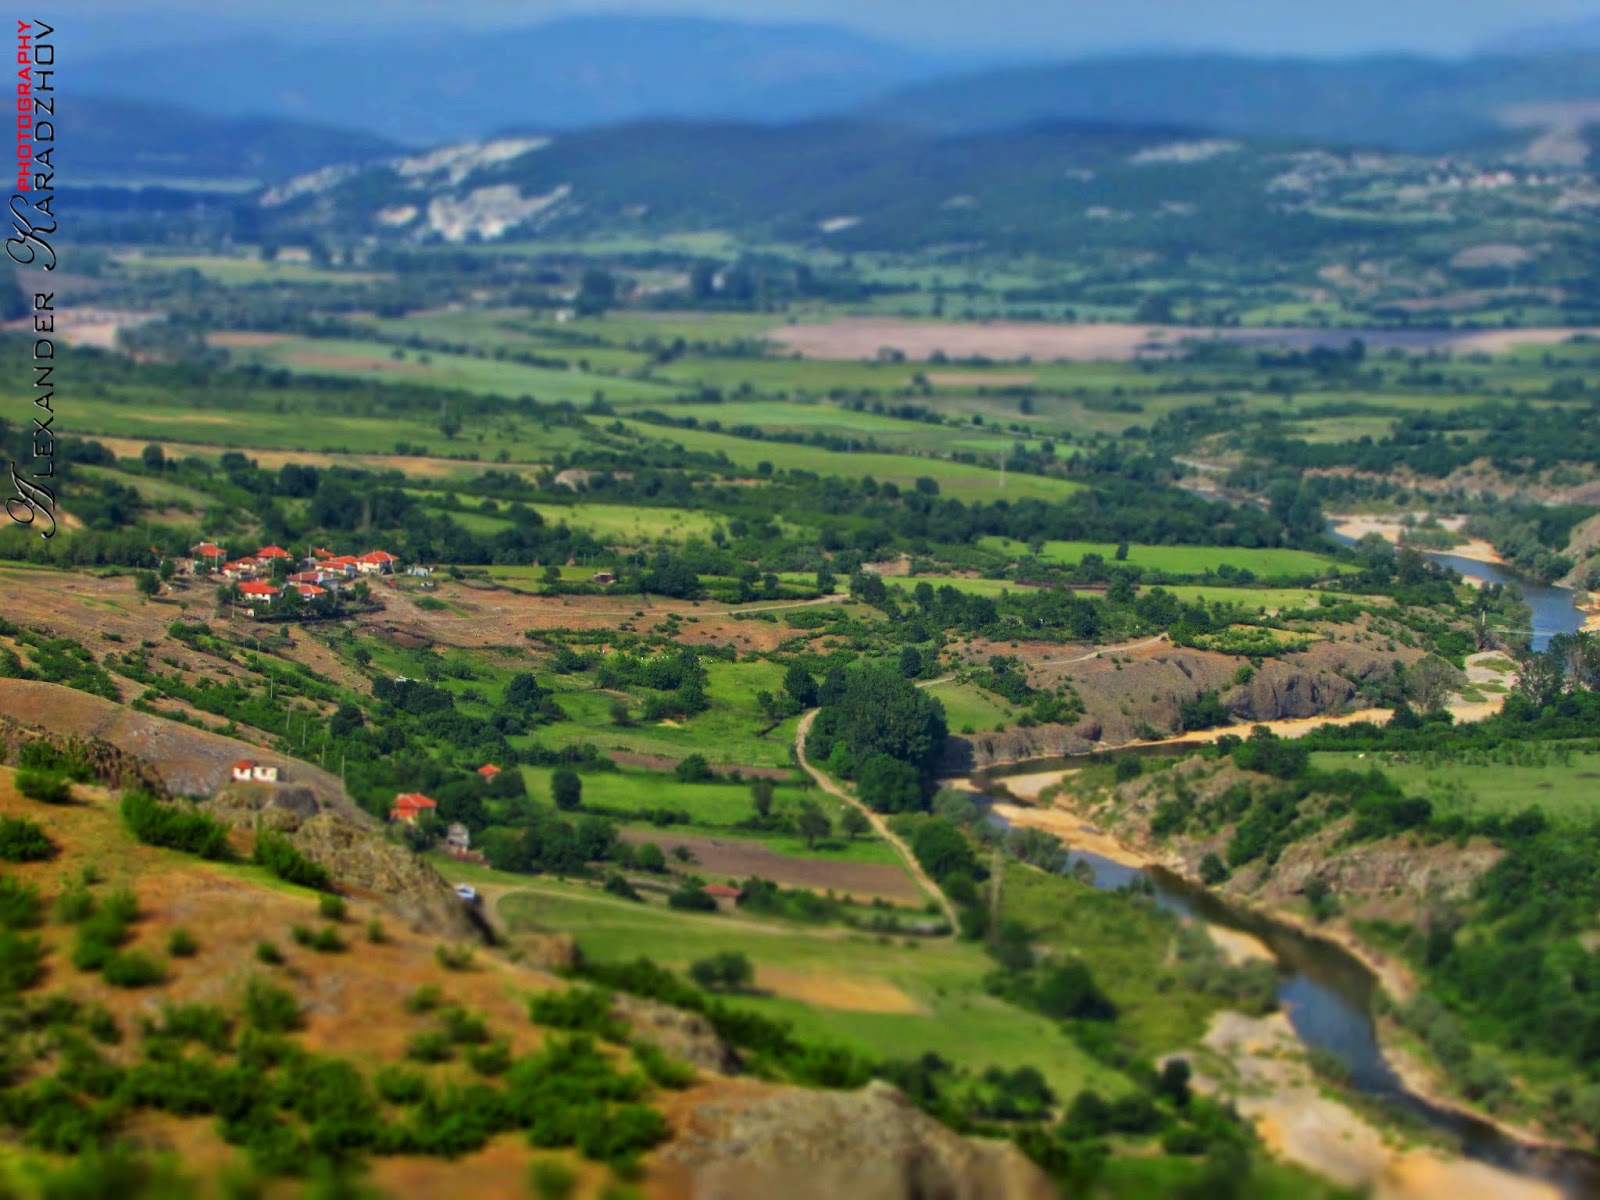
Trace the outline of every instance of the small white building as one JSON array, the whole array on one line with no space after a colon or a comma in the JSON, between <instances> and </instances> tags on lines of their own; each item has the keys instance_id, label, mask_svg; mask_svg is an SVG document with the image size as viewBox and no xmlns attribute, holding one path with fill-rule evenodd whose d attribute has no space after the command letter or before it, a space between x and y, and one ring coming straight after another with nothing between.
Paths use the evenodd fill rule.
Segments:
<instances>
[{"instance_id":1,"label":"small white building","mask_svg":"<svg viewBox=\"0 0 1600 1200\"><path fill-rule=\"evenodd\" d=\"M236 781L280 782L280 769L277 765L262 764L249 760L241 760L232 765L231 778Z\"/></svg>"}]
</instances>

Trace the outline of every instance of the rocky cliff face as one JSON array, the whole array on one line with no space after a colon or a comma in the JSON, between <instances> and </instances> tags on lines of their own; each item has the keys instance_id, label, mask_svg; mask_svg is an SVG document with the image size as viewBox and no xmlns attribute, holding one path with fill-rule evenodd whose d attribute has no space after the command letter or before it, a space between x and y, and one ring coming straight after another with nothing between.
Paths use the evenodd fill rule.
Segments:
<instances>
[{"instance_id":1,"label":"rocky cliff face","mask_svg":"<svg viewBox=\"0 0 1600 1200\"><path fill-rule=\"evenodd\" d=\"M694 1105L677 1137L657 1158L657 1169L671 1182L670 1191L699 1200L840 1200L1045 1200L1057 1194L1047 1177L1010 1143L963 1138L916 1109L895 1087L876 1081L855 1092L813 1091L753 1084L721 1087Z\"/></svg>"},{"instance_id":2,"label":"rocky cliff face","mask_svg":"<svg viewBox=\"0 0 1600 1200\"><path fill-rule=\"evenodd\" d=\"M374 896L413 928L459 939L477 938L478 932L458 897L433 866L404 847L384 838L375 819L347 804L338 808L327 807L310 789L259 783L232 783L224 787L203 806L214 817L233 828L251 831L269 830L284 834L303 855L325 867L342 887Z\"/></svg>"},{"instance_id":3,"label":"rocky cliff face","mask_svg":"<svg viewBox=\"0 0 1600 1200\"><path fill-rule=\"evenodd\" d=\"M1304 899L1308 884L1317 879L1328 886L1351 915L1411 919L1423 903L1460 901L1468 897L1475 880L1499 861L1505 852L1483 839L1474 839L1461 848L1452 843L1427 845L1410 836L1341 845L1352 818L1342 817L1289 846L1271 867L1258 861L1238 870L1216 890L1273 907ZM1181 780L1200 806L1240 784L1254 788L1272 787L1276 782L1221 763L1192 758L1158 774L1119 785L1103 799L1084 809L1086 816L1115 828L1127 841L1161 855L1172 869L1190 879L1198 879L1200 863L1209 852L1224 857L1233 829L1231 825L1209 834L1188 833L1157 839L1149 825L1161 801L1171 794L1171 781Z\"/></svg>"},{"instance_id":4,"label":"rocky cliff face","mask_svg":"<svg viewBox=\"0 0 1600 1200\"><path fill-rule=\"evenodd\" d=\"M1181 732L1181 706L1207 692L1216 692L1233 718L1241 724L1315 716L1363 705L1361 686L1379 681L1398 661L1408 663L1420 657L1420 652L1402 646L1393 651L1375 639L1371 642L1347 640L1315 642L1304 650L1262 663L1245 683L1236 682L1248 659L1208 651L1157 645L1119 656L1109 651L1033 682L1069 682L1084 704L1084 717L1070 725L1045 725L950 738L942 770L954 775L1027 758L1077 754L1128 744L1154 731L1161 736Z\"/></svg>"}]
</instances>

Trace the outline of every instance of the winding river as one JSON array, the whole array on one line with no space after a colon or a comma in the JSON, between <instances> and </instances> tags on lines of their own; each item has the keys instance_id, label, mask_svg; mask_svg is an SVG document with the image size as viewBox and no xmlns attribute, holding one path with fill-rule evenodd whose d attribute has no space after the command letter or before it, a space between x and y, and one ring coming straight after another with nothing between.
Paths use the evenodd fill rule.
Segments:
<instances>
[{"instance_id":1,"label":"winding river","mask_svg":"<svg viewBox=\"0 0 1600 1200\"><path fill-rule=\"evenodd\" d=\"M1456 1142L1466 1157L1553 1184L1572 1197L1600 1197L1600 1157L1523 1142L1470 1115L1433 1103L1409 1090L1383 1056L1372 1013L1378 982L1368 967L1341 946L1235 904L1158 866L1133 867L1075 849L1068 857L1066 870L1081 862L1091 867L1096 888L1123 888L1142 875L1152 886L1155 903L1174 914L1255 936L1270 950L1279 972L1278 1001L1303 1045L1332 1054L1346 1069L1353 1087L1419 1120ZM1034 760L985 773L983 780L997 782L1005 774L1050 768ZM1193 750L1193 746L1156 746L1137 748L1143 755ZM1000 826L1008 824L996 813L989 819ZM1095 758L1115 757L1116 752L1105 752Z\"/></svg>"}]
</instances>

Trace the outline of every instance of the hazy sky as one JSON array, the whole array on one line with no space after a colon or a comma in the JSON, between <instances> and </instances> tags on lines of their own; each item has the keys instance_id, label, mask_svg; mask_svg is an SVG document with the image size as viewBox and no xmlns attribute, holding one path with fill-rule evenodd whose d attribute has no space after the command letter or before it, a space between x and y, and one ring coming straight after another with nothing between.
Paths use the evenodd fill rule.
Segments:
<instances>
[{"instance_id":1,"label":"hazy sky","mask_svg":"<svg viewBox=\"0 0 1600 1200\"><path fill-rule=\"evenodd\" d=\"M757 21L812 20L836 23L903 43L1010 50L1040 59L1108 49L1196 47L1327 55L1395 49L1454 55L1491 42L1504 31L1585 19L1600 21L1600 0L227 0L59 0L47 7L79 26L82 48L92 53L121 43L177 40L187 31L202 38L215 31L218 18L286 30L294 25L343 21L392 30L404 24L493 26L533 24L552 17L606 11L705 14Z\"/></svg>"}]
</instances>

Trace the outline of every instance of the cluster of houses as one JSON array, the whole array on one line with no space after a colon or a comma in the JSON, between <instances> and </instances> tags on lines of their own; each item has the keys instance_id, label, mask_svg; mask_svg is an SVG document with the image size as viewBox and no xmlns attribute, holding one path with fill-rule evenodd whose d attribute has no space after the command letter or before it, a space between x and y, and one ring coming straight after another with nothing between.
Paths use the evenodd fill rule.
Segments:
<instances>
[{"instance_id":1,"label":"cluster of houses","mask_svg":"<svg viewBox=\"0 0 1600 1200\"><path fill-rule=\"evenodd\" d=\"M339 555L318 546L302 560L278 545L269 545L233 560L226 549L207 541L192 547L191 571L196 574L215 574L235 584L251 615L280 601L286 588L293 588L302 600L315 604L340 591L362 576L395 574L400 560L397 556L378 548L361 555ZM277 563L289 569L281 584L271 580Z\"/></svg>"}]
</instances>

